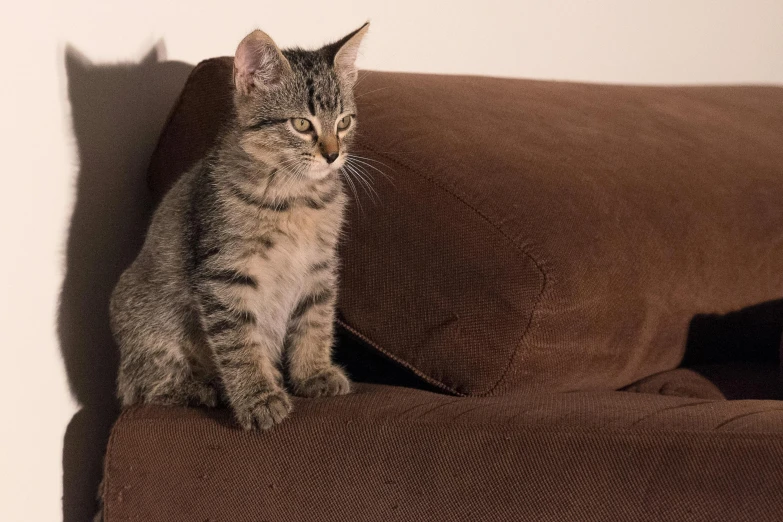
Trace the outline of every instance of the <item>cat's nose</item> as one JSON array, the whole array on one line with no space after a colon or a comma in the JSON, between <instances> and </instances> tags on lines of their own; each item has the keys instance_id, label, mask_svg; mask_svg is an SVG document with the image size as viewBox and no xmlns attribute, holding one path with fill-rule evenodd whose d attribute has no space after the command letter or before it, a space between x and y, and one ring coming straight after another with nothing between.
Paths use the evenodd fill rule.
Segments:
<instances>
[{"instance_id":1,"label":"cat's nose","mask_svg":"<svg viewBox=\"0 0 783 522\"><path fill-rule=\"evenodd\" d=\"M319 147L321 155L325 158L328 164L333 163L338 158L340 150L339 141L335 135L324 135L319 142Z\"/></svg>"}]
</instances>

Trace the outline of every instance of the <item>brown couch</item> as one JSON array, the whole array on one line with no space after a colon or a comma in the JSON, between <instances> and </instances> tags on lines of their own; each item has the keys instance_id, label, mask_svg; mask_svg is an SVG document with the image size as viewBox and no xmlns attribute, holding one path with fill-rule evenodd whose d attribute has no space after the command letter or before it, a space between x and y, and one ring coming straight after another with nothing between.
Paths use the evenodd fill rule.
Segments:
<instances>
[{"instance_id":1,"label":"brown couch","mask_svg":"<svg viewBox=\"0 0 783 522\"><path fill-rule=\"evenodd\" d=\"M368 72L359 83L359 148L378 195L360 191L351 209L343 257L338 357L360 383L349 397L297 401L291 418L267 433L247 433L235 427L226 411L141 407L125 411L114 427L107 452L103 493L106 521L491 520L602 521L606 520L739 521L783 520L783 403L779 376L783 299L783 89L771 87L634 87ZM214 58L196 67L169 119L151 163L149 183L157 198L209 147L231 114L231 60Z\"/></svg>"}]
</instances>

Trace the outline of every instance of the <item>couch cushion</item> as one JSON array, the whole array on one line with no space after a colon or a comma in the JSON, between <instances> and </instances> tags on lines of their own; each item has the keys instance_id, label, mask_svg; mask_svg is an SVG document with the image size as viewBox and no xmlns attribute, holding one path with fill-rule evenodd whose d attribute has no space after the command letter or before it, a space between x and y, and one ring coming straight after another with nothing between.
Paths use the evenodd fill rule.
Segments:
<instances>
[{"instance_id":1,"label":"couch cushion","mask_svg":"<svg viewBox=\"0 0 783 522\"><path fill-rule=\"evenodd\" d=\"M725 313L782 296L783 286L783 89L771 87L634 87L374 72L364 73L359 85L360 156L375 179L376 201L360 190L349 216L340 301L341 322L358 337L442 389L465 395L503 394L511 390L617 388L678 365L684 353L690 322L697 314ZM230 59L215 59L197 66L163 135L150 170L150 182L159 195L202 154L221 121L230 119Z\"/></svg>"},{"instance_id":2,"label":"couch cushion","mask_svg":"<svg viewBox=\"0 0 783 522\"><path fill-rule=\"evenodd\" d=\"M782 521L783 517L783 405L773 401L705 401L620 392L553 394L515 394L502 397L461 398L395 387L359 385L354 395L322 400L297 400L291 418L268 432L243 432L232 425L226 412L148 407L126 411L113 429L106 458L104 490L106 522L125 520L166 521L220 520L247 521L528 520L574 521L647 520Z\"/></svg>"}]
</instances>

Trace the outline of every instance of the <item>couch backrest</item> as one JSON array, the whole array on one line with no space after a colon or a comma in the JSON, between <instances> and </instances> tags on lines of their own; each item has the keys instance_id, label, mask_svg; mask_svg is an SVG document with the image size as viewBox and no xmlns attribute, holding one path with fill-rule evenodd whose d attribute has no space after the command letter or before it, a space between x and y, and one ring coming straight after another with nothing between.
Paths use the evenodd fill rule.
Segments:
<instances>
[{"instance_id":1,"label":"couch backrest","mask_svg":"<svg viewBox=\"0 0 783 522\"><path fill-rule=\"evenodd\" d=\"M355 335L440 388L456 394L485 395L545 387L554 390L618 388L650 374L676 367L682 359L691 320L699 313L724 313L783 297L783 89L772 87L631 87L470 77L363 72L358 88L360 138L356 150L378 193L377 200L359 190L361 207L352 201L343 256L339 320ZM162 135L150 167L150 185L159 196L212 145L220 126L231 118L231 60L226 58L204 61L194 71Z\"/></svg>"}]
</instances>

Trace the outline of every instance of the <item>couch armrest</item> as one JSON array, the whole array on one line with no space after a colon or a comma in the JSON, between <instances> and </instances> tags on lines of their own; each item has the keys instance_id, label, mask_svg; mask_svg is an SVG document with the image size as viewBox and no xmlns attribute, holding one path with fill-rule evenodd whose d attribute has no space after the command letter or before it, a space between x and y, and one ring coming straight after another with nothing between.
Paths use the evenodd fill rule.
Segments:
<instances>
[{"instance_id":1,"label":"couch armrest","mask_svg":"<svg viewBox=\"0 0 783 522\"><path fill-rule=\"evenodd\" d=\"M321 400L296 400L292 417L268 432L245 432L235 427L226 411L147 407L125 411L113 429L106 458L104 489L106 522L136 520L173 522L203 520L260 521L362 520L584 520L780 520L783 513L783 413L777 401L708 401L619 392L556 394L514 394L501 397L459 398L404 388L360 385L353 395Z\"/></svg>"}]
</instances>

